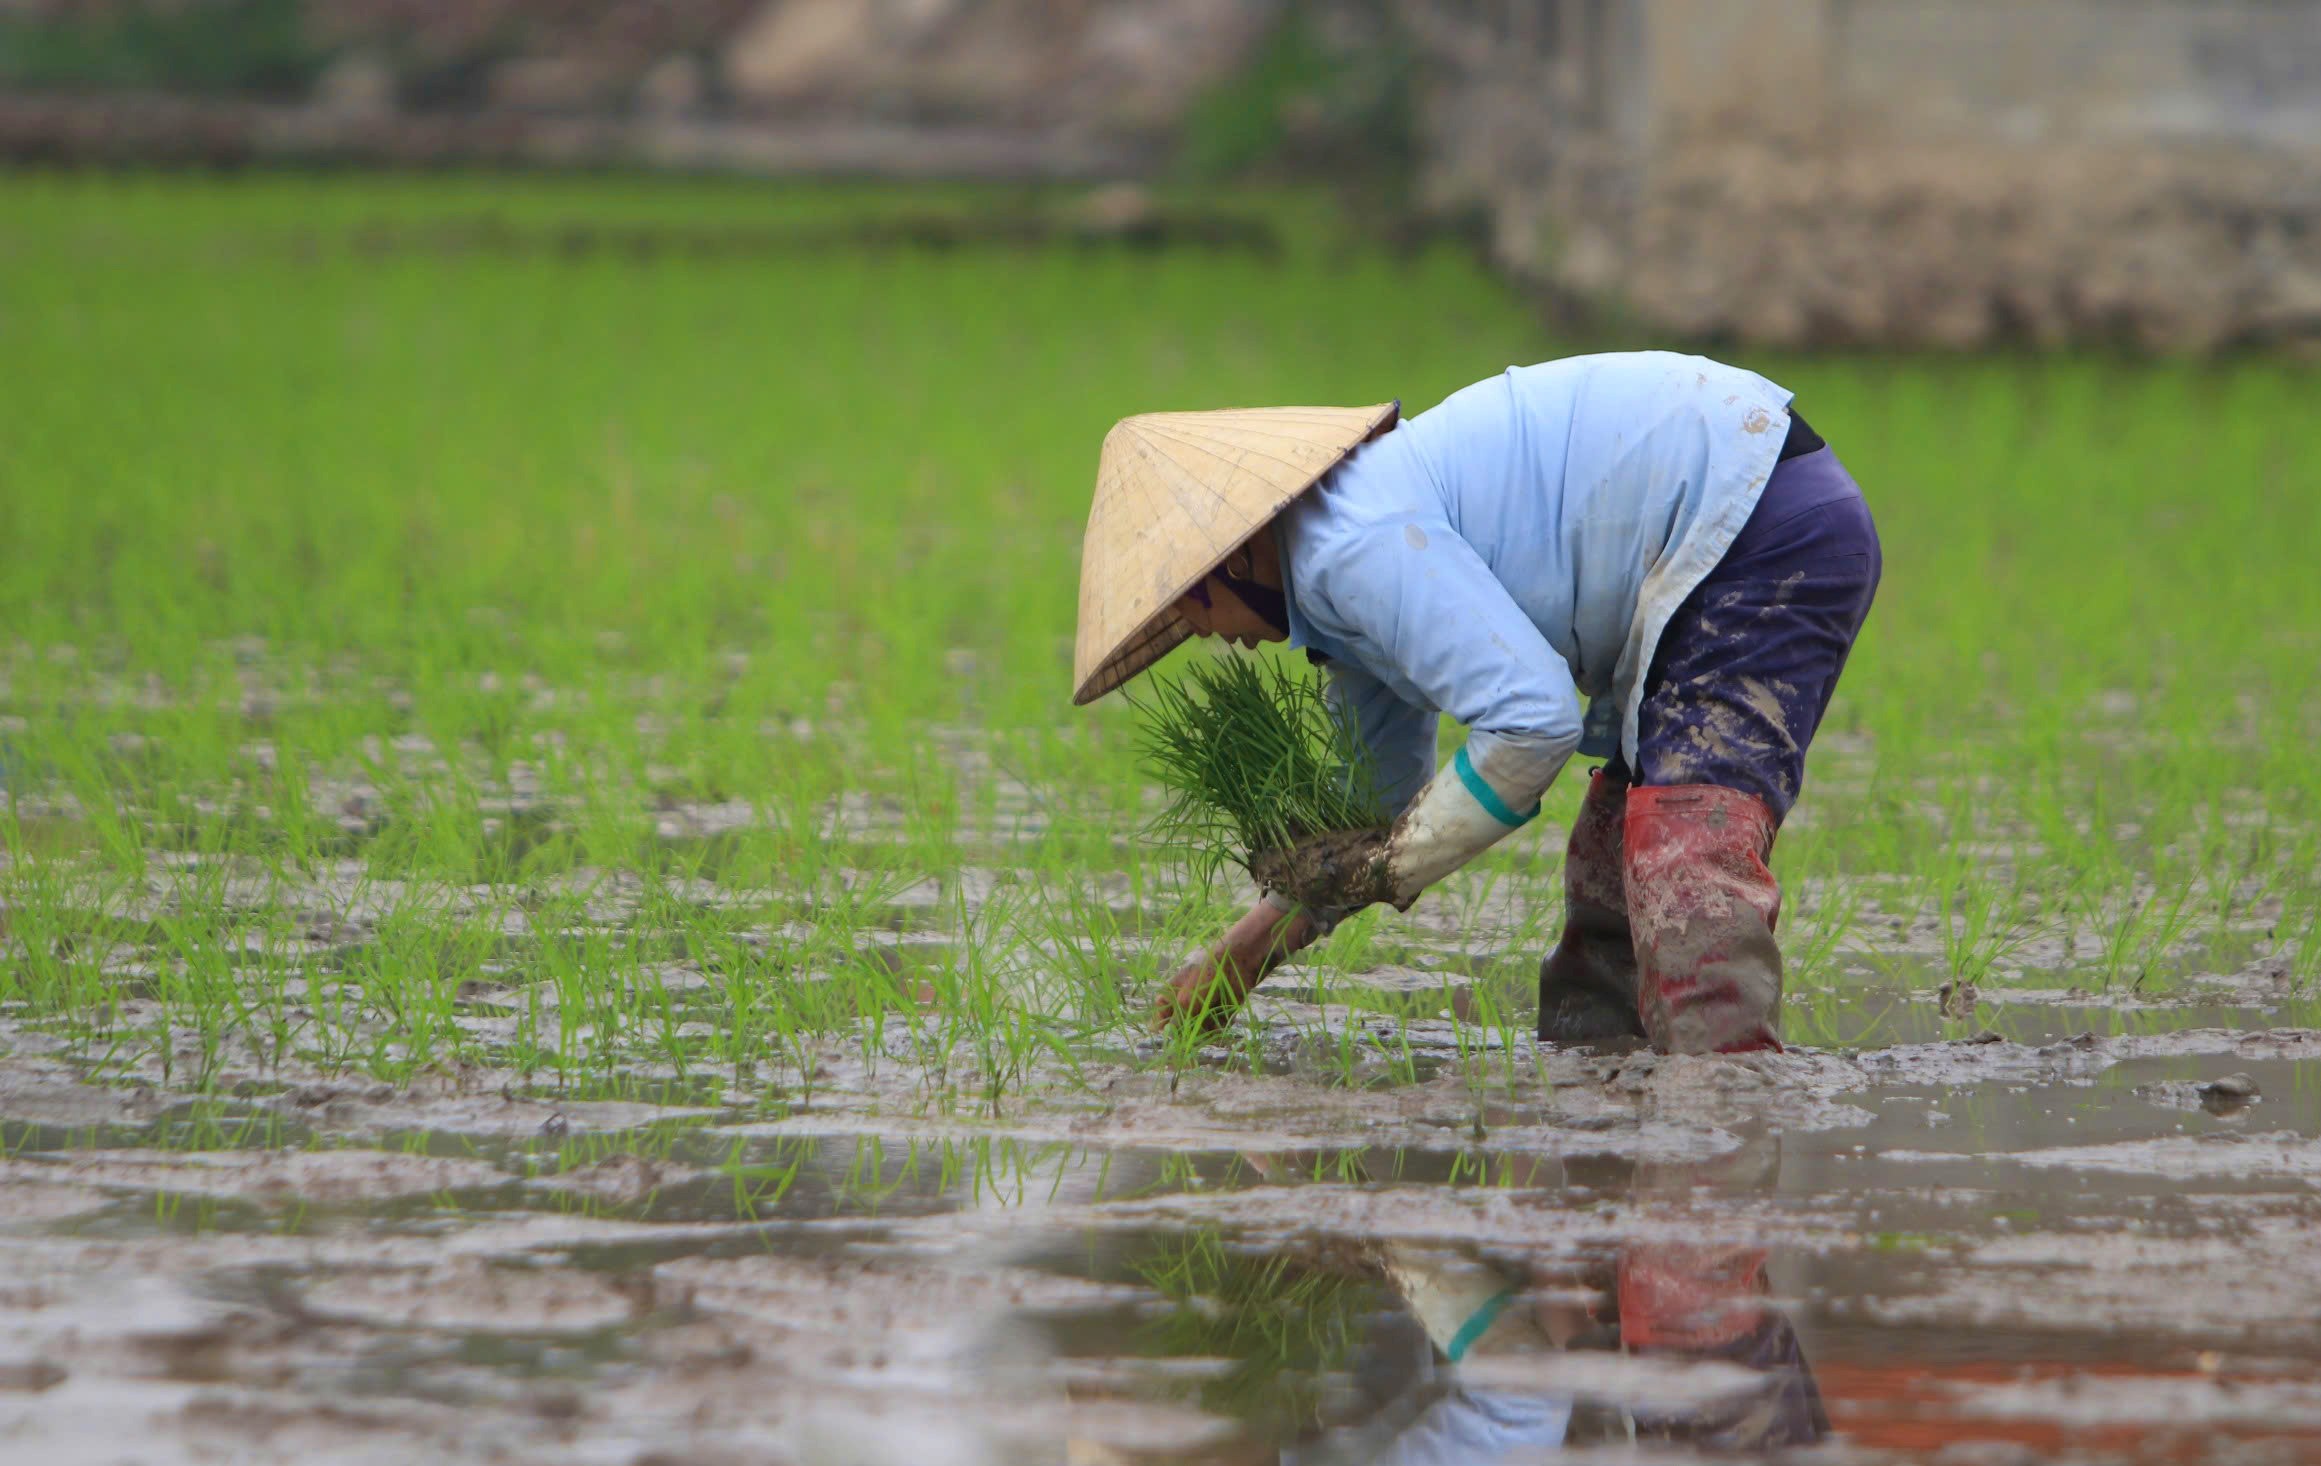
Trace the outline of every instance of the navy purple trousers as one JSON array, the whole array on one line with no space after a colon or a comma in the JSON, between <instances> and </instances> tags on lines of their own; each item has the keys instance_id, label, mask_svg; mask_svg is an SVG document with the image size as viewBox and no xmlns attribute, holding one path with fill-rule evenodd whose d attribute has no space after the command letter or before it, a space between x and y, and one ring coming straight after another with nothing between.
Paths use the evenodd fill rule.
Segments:
<instances>
[{"instance_id":1,"label":"navy purple trousers","mask_svg":"<svg viewBox=\"0 0 2321 1466\"><path fill-rule=\"evenodd\" d=\"M1765 802L1778 821L1789 812L1801 788L1805 755L1874 598L1883 565L1876 530L1863 495L1832 449L1824 446L1779 463L1751 516L1715 570L1681 604L1663 632L1650 668L1639 715L1637 772L1615 758L1611 773L1646 786L1708 784L1743 791Z\"/></svg>"}]
</instances>

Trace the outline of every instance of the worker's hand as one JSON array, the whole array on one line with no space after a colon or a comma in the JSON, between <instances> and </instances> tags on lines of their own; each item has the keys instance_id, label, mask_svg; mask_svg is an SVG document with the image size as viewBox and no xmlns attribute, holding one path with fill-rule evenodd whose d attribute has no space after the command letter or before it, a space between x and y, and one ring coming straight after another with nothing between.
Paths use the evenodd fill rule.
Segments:
<instances>
[{"instance_id":1,"label":"worker's hand","mask_svg":"<svg viewBox=\"0 0 2321 1466\"><path fill-rule=\"evenodd\" d=\"M1385 827L1330 832L1308 838L1287 849L1257 852L1250 861L1251 875L1266 891L1303 908L1342 914L1380 902L1395 902L1389 870L1389 830ZM1407 910L1407 902L1394 903Z\"/></svg>"},{"instance_id":2,"label":"worker's hand","mask_svg":"<svg viewBox=\"0 0 2321 1466\"><path fill-rule=\"evenodd\" d=\"M1288 913L1263 900L1200 957L1179 971L1164 989L1156 1007L1156 1021L1162 1028L1181 1020L1194 1020L1205 1034L1227 1027L1257 983L1285 958L1313 942L1318 932L1315 923L1302 912Z\"/></svg>"}]
</instances>

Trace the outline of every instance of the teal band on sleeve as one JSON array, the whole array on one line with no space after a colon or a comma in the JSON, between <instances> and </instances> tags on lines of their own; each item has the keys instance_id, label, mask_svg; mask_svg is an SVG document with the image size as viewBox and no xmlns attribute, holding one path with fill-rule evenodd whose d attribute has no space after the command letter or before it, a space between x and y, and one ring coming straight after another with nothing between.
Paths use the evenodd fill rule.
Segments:
<instances>
[{"instance_id":1,"label":"teal band on sleeve","mask_svg":"<svg viewBox=\"0 0 2321 1466\"><path fill-rule=\"evenodd\" d=\"M1536 802L1529 811L1519 815L1511 811L1495 790L1475 771L1463 745L1455 755L1454 766L1460 781L1486 812L1500 823L1511 828L1519 828L1538 815L1541 806Z\"/></svg>"},{"instance_id":2,"label":"teal band on sleeve","mask_svg":"<svg viewBox=\"0 0 2321 1466\"><path fill-rule=\"evenodd\" d=\"M1457 1364L1472 1346L1486 1333L1507 1305L1517 1295L1517 1289L1509 1288L1493 1296L1466 1320L1445 1349L1446 1358L1451 1363Z\"/></svg>"}]
</instances>

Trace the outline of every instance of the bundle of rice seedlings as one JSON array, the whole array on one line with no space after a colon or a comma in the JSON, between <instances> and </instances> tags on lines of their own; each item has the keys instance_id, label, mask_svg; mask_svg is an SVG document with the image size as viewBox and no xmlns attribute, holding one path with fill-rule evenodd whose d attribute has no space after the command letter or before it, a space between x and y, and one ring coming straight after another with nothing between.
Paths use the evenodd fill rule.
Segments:
<instances>
[{"instance_id":1,"label":"bundle of rice seedlings","mask_svg":"<svg viewBox=\"0 0 2321 1466\"><path fill-rule=\"evenodd\" d=\"M1146 769L1166 790L1170 802L1154 824L1155 833L1191 846L1197 868L1207 875L1232 860L1255 872L1260 857L1325 833L1371 827L1378 821L1374 766L1353 727L1334 713L1314 679L1279 662L1229 655L1192 665L1177 681L1157 680L1133 702L1145 721L1139 749Z\"/></svg>"}]
</instances>

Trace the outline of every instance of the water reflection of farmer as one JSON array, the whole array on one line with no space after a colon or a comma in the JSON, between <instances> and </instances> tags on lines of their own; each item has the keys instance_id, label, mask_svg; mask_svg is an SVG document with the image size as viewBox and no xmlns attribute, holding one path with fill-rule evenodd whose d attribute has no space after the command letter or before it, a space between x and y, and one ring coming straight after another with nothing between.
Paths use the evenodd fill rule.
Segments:
<instances>
[{"instance_id":1,"label":"water reflection of farmer","mask_svg":"<svg viewBox=\"0 0 2321 1466\"><path fill-rule=\"evenodd\" d=\"M1228 1015L1265 972L1356 907L1384 901L1400 907L1523 824L1574 751L1604 758L1569 838L1563 938L1541 967L1541 1038L1578 1043L1644 1036L1662 1050L1703 1053L1778 1046L1781 964L1773 936L1780 893L1766 866L1777 828L1798 794L1804 756L1873 597L1882 562L1870 514L1846 469L1790 406L1790 393L1752 373L1696 357L1640 353L1576 358L1508 370L1397 426L1397 406L1149 415L1124 421L1107 437L1084 549L1075 701L1087 702L1124 683L1191 634L1300 646L1327 666L1333 702L1360 727L1388 791L1390 825L1363 839L1329 884L1272 892L1169 988L1162 1014ZM1448 767L1433 767L1438 713L1467 724L1470 737Z\"/></svg>"},{"instance_id":2,"label":"water reflection of farmer","mask_svg":"<svg viewBox=\"0 0 2321 1466\"><path fill-rule=\"evenodd\" d=\"M1630 1240L1594 1261L1542 1261L1448 1244L1381 1242L1371 1252L1405 1309L1374 1331L1355 1377L1363 1409L1281 1457L1294 1463L1460 1463L1466 1466L1534 1457L1544 1448L1652 1440L1717 1453L1755 1454L1823 1440L1831 1426L1794 1324L1771 1301L1767 1251L1758 1244L1704 1240ZM1761 1137L1707 1163L1639 1165L1631 1178L1630 1199L1642 1215L1689 1206L1700 1187L1726 1192L1769 1189L1779 1172L1778 1144ZM1704 1379L1600 1379L1593 1388L1574 1389L1572 1371L1557 1369L1557 1355L1595 1350L1650 1360L1723 1364L1747 1372Z\"/></svg>"},{"instance_id":3,"label":"water reflection of farmer","mask_svg":"<svg viewBox=\"0 0 2321 1466\"><path fill-rule=\"evenodd\" d=\"M1357 1377L1366 1412L1280 1454L1296 1466L1454 1462L1466 1466L1533 1457L1544 1448L1655 1440L1720 1453L1755 1453L1821 1441L1829 1432L1828 1419L1795 1328L1768 1300L1764 1250L1756 1247L1629 1244L1607 1268L1558 1276L1480 1259L1460 1249L1397 1245L1381 1249L1385 1268L1410 1312L1375 1336ZM1755 1381L1719 1381L1686 1404L1651 1403L1652 1388L1629 1400L1615 1384L1582 1394L1556 1388L1551 1356L1572 1350L1598 1350L1656 1359L1718 1362L1748 1370ZM1526 1361L1538 1361L1539 1383L1525 1383ZM1595 1292L1599 1302L1569 1301Z\"/></svg>"}]
</instances>

